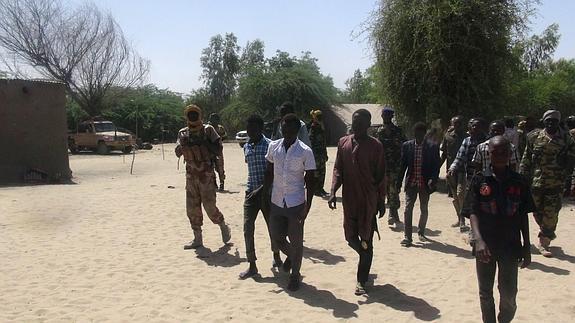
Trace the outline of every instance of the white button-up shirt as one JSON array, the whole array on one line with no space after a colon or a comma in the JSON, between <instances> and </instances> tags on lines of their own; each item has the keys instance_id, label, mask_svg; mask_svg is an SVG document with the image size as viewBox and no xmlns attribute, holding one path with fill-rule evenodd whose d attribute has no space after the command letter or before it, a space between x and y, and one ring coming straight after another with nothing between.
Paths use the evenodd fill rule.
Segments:
<instances>
[{"instance_id":1,"label":"white button-up shirt","mask_svg":"<svg viewBox=\"0 0 575 323\"><path fill-rule=\"evenodd\" d=\"M314 170L316 169L315 159L311 148L306 145L298 139L290 146L287 152L283 144L284 138L270 142L266 158L269 162L274 164L274 177L271 202L280 207L292 207L302 205L305 201L305 180L304 182L305 171Z\"/></svg>"}]
</instances>

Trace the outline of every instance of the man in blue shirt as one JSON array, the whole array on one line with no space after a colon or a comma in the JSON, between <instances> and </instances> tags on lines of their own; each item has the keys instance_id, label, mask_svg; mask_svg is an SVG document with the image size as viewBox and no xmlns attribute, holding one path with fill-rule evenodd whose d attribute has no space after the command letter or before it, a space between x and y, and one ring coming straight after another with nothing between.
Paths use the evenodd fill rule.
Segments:
<instances>
[{"instance_id":1,"label":"man in blue shirt","mask_svg":"<svg viewBox=\"0 0 575 323\"><path fill-rule=\"evenodd\" d=\"M244 237L246 249L246 256L250 267L239 275L240 279L245 279L256 275L258 271L256 264L255 244L254 241L255 221L260 209L266 222L266 226L269 226L269 213L270 209L269 192L264 192L263 187L265 173L267 165L266 154L271 140L265 137L262 133L264 125L264 120L259 116L253 115L247 119L247 132L250 140L244 145L244 151L245 161L248 167L248 174L246 194L244 205ZM277 246L272 239L271 244L274 260L273 267L280 267L282 263Z\"/></svg>"}]
</instances>

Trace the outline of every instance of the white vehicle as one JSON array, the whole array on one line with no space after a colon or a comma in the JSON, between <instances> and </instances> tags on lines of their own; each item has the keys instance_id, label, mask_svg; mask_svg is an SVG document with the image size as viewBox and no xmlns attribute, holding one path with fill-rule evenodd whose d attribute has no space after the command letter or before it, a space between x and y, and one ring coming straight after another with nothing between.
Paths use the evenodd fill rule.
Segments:
<instances>
[{"instance_id":1,"label":"white vehicle","mask_svg":"<svg viewBox=\"0 0 575 323\"><path fill-rule=\"evenodd\" d=\"M244 130L237 133L235 138L236 140L242 148L249 139L247 132L247 131Z\"/></svg>"}]
</instances>

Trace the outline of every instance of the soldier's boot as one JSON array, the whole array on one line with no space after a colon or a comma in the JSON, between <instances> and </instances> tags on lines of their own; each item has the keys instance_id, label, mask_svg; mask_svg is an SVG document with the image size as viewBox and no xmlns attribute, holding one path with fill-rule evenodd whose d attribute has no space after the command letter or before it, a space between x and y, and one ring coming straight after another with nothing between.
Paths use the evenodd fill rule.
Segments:
<instances>
[{"instance_id":1,"label":"soldier's boot","mask_svg":"<svg viewBox=\"0 0 575 323\"><path fill-rule=\"evenodd\" d=\"M184 246L185 251L186 250L189 249L196 249L203 246L202 232L201 229L195 229L193 230L194 236L194 240Z\"/></svg>"},{"instance_id":2,"label":"soldier's boot","mask_svg":"<svg viewBox=\"0 0 575 323\"><path fill-rule=\"evenodd\" d=\"M221 232L222 238L223 243L226 244L231 240L231 234L229 226L224 222L223 222L219 224Z\"/></svg>"},{"instance_id":3,"label":"soldier's boot","mask_svg":"<svg viewBox=\"0 0 575 323\"><path fill-rule=\"evenodd\" d=\"M537 247L540 253L545 257L551 257L553 256L550 250L549 251L550 239L546 237L541 236L543 237L539 237L539 243Z\"/></svg>"}]
</instances>

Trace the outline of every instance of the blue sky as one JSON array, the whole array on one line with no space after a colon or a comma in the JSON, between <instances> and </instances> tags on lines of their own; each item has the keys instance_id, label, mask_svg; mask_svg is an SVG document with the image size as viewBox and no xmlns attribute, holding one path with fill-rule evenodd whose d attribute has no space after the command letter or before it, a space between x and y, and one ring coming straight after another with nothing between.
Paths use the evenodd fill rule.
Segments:
<instances>
[{"instance_id":1,"label":"blue sky","mask_svg":"<svg viewBox=\"0 0 575 323\"><path fill-rule=\"evenodd\" d=\"M368 18L378 2L374 0L267 0L226 0L201 1L197 0L137 1L133 0L93 0L96 5L111 12L141 55L151 60L152 66L149 82L178 92L187 93L201 85L199 78L201 73L200 60L201 50L207 46L209 40L213 35L233 32L238 38L238 42L241 47L249 40L260 39L266 44L266 56L272 56L278 48L297 56L303 51L309 50L317 59L322 72L332 76L337 87L343 88L345 80L350 77L356 68L365 69L373 63L373 57L365 37L354 37L362 28L362 24ZM562 38L555 57L575 58L575 24L572 17L575 10L575 0L544 0L539 8L539 13L533 20L533 32L538 33L551 23L558 22Z\"/></svg>"}]
</instances>

